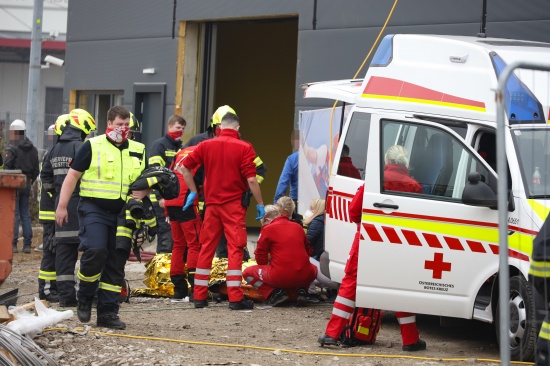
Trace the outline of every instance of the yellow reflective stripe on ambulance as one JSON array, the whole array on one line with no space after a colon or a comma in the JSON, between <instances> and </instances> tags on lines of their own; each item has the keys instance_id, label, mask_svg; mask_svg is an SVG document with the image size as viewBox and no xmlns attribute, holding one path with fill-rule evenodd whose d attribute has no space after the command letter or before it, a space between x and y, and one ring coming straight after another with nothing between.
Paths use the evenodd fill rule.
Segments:
<instances>
[{"instance_id":1,"label":"yellow reflective stripe on ambulance","mask_svg":"<svg viewBox=\"0 0 550 366\"><path fill-rule=\"evenodd\" d=\"M383 241L384 235L390 242L400 244L405 240L405 244L420 246L424 245L422 239L431 247L438 248L446 247L457 250L464 250L468 248L473 252L498 254L498 227L483 227L474 225L436 221L436 217L431 222L429 217L415 218L410 218L364 213L362 217L362 224L371 240L376 241ZM519 252L513 256L525 260L529 260L529 255L532 250L532 241L534 236L516 231L509 237L508 243L509 249ZM442 238L436 237L438 233Z\"/></svg>"},{"instance_id":2,"label":"yellow reflective stripe on ambulance","mask_svg":"<svg viewBox=\"0 0 550 366\"><path fill-rule=\"evenodd\" d=\"M468 238L490 242L498 242L498 227L493 228L453 223L449 223L438 221L432 221L426 222L426 218L421 220L416 218L412 219L385 215L362 214L362 221L366 221L372 223L377 223L399 228L413 229L452 236L464 237L464 228L468 227Z\"/></svg>"},{"instance_id":3,"label":"yellow reflective stripe on ambulance","mask_svg":"<svg viewBox=\"0 0 550 366\"><path fill-rule=\"evenodd\" d=\"M533 199L527 199L527 202L529 205L540 219L543 223L550 212L550 208L540 203Z\"/></svg>"}]
</instances>

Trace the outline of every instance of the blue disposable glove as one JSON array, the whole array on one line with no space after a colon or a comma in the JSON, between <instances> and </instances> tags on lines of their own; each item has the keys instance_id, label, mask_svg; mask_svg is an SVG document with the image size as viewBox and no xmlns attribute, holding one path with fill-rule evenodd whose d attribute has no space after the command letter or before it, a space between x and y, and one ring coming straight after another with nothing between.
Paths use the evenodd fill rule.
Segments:
<instances>
[{"instance_id":1,"label":"blue disposable glove","mask_svg":"<svg viewBox=\"0 0 550 366\"><path fill-rule=\"evenodd\" d=\"M186 202L182 209L182 211L184 211L192 205L194 201L197 196L197 192L195 192L191 191L188 196L186 200Z\"/></svg>"},{"instance_id":2,"label":"blue disposable glove","mask_svg":"<svg viewBox=\"0 0 550 366\"><path fill-rule=\"evenodd\" d=\"M257 204L256 207L257 211L257 215L256 220L261 220L265 215L265 209L263 205L261 205Z\"/></svg>"}]
</instances>

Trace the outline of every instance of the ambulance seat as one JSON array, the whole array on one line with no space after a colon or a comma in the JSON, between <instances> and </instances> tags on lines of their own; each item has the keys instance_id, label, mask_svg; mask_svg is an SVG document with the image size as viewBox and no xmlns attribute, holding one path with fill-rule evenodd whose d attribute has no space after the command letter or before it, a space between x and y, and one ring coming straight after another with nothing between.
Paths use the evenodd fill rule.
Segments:
<instances>
[{"instance_id":1,"label":"ambulance seat","mask_svg":"<svg viewBox=\"0 0 550 366\"><path fill-rule=\"evenodd\" d=\"M453 158L452 143L450 139L441 133L436 133L431 136L426 147L424 154L424 161L422 165L415 173L414 178L421 183L424 194L443 196L445 195L449 181L453 171Z\"/></svg>"}]
</instances>

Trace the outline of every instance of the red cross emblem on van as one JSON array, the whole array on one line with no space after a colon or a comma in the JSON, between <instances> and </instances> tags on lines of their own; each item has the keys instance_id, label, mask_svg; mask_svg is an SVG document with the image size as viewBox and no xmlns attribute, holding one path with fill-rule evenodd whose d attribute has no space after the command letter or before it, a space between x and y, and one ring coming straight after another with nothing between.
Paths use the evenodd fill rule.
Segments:
<instances>
[{"instance_id":1,"label":"red cross emblem on van","mask_svg":"<svg viewBox=\"0 0 550 366\"><path fill-rule=\"evenodd\" d=\"M434 260L425 260L425 269L434 271L432 277L435 279L441 279L443 271L451 272L451 262L443 262L443 253L434 253Z\"/></svg>"}]
</instances>

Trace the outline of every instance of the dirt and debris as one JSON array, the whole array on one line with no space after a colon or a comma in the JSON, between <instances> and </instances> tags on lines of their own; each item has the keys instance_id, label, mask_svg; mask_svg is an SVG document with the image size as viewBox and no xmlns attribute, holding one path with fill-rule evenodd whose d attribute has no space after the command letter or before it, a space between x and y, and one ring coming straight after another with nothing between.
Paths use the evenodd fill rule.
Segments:
<instances>
[{"instance_id":1,"label":"dirt and debris","mask_svg":"<svg viewBox=\"0 0 550 366\"><path fill-rule=\"evenodd\" d=\"M440 317L421 315L417 317L421 337L428 343L428 350L414 353L402 352L398 323L393 313L385 311L382 328L375 345L350 348L319 347L316 340L323 332L332 310L332 303L312 304L306 307L297 307L292 304L276 308L241 311L229 311L227 302L218 303L210 302L209 308L195 309L190 303L173 303L167 298L132 297L129 303L122 304L120 316L127 324L127 330L115 331L95 326L95 312L90 323L82 325L75 316L36 336L34 341L61 365L122 366L155 365L239 365L256 366L279 365L410 365L461 364L494 365L500 364L495 332L491 325L476 321L458 320L453 328L440 326ZM3 293L15 288L19 289L18 305L31 302L37 294L37 277L42 253L33 250L31 254L14 253L13 271L0 290ZM144 287L144 263L128 262L125 272L131 288ZM52 308L59 309L58 304L51 304Z\"/></svg>"}]
</instances>

